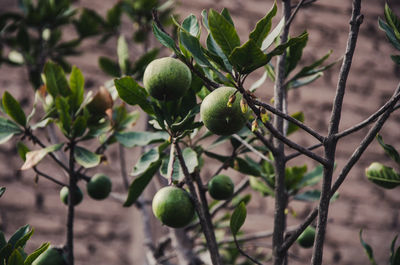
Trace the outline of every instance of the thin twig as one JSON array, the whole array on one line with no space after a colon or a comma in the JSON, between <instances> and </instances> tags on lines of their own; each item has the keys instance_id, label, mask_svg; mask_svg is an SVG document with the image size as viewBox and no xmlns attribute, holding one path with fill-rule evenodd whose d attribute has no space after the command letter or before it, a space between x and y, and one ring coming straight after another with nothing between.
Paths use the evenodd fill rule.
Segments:
<instances>
[{"instance_id":1,"label":"thin twig","mask_svg":"<svg viewBox=\"0 0 400 265\"><path fill-rule=\"evenodd\" d=\"M273 231L271 230L269 231L261 232L257 232L252 234L248 234L241 236L236 239L239 242L243 242L252 241L256 240L261 239L272 237L273 233ZM227 238L218 242L219 245L234 243L234 240L231 238ZM297 226L291 226L286 229L286 233L290 233L296 230L297 228Z\"/></svg>"},{"instance_id":2,"label":"thin twig","mask_svg":"<svg viewBox=\"0 0 400 265\"><path fill-rule=\"evenodd\" d=\"M58 180L43 172L39 170L38 170L36 166L33 167L34 172L43 177L61 186L64 186L69 187L68 185Z\"/></svg>"},{"instance_id":3,"label":"thin twig","mask_svg":"<svg viewBox=\"0 0 400 265\"><path fill-rule=\"evenodd\" d=\"M300 0L296 7L295 8L295 9L288 20L287 19L286 25L287 27L290 26L291 23L295 17L301 6L304 4L305 0Z\"/></svg>"},{"instance_id":4,"label":"thin twig","mask_svg":"<svg viewBox=\"0 0 400 265\"><path fill-rule=\"evenodd\" d=\"M264 265L253 258L241 249L241 248L237 240L236 239L235 235L234 238L234 242L238 251L244 256L248 259L250 260L254 263L260 265Z\"/></svg>"},{"instance_id":5,"label":"thin twig","mask_svg":"<svg viewBox=\"0 0 400 265\"><path fill-rule=\"evenodd\" d=\"M288 161L297 157L303 154L300 152L295 152L286 156L286 161ZM324 145L321 143L317 143L317 144L307 147L308 150L313 150L317 148L321 147Z\"/></svg>"},{"instance_id":6,"label":"thin twig","mask_svg":"<svg viewBox=\"0 0 400 265\"><path fill-rule=\"evenodd\" d=\"M251 145L246 141L242 139L239 135L235 134L233 134L232 137L239 141L241 143L245 146L256 155L260 157L262 159L270 163L272 163L272 161L260 152L257 150Z\"/></svg>"}]
</instances>

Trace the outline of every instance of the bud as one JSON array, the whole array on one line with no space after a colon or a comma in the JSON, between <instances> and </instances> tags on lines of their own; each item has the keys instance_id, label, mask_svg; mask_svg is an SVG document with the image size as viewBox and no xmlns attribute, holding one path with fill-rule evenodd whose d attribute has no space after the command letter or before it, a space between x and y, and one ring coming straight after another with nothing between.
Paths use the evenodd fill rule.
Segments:
<instances>
[{"instance_id":1,"label":"bud","mask_svg":"<svg viewBox=\"0 0 400 265\"><path fill-rule=\"evenodd\" d=\"M248 109L248 105L245 99L243 97L240 101L240 105L242 113L247 113Z\"/></svg>"},{"instance_id":2,"label":"bud","mask_svg":"<svg viewBox=\"0 0 400 265\"><path fill-rule=\"evenodd\" d=\"M269 116L265 108L263 107L261 107L260 110L260 114L262 122L265 123L269 121Z\"/></svg>"},{"instance_id":3,"label":"bud","mask_svg":"<svg viewBox=\"0 0 400 265\"><path fill-rule=\"evenodd\" d=\"M235 101L236 99L236 95L234 94L230 96L228 101L227 104L228 107L232 107L232 105Z\"/></svg>"},{"instance_id":4,"label":"bud","mask_svg":"<svg viewBox=\"0 0 400 265\"><path fill-rule=\"evenodd\" d=\"M239 170L239 162L235 159L233 164L234 166L232 167L236 170Z\"/></svg>"},{"instance_id":5,"label":"bud","mask_svg":"<svg viewBox=\"0 0 400 265\"><path fill-rule=\"evenodd\" d=\"M256 119L252 122L251 131L253 132L257 131L258 127L257 119Z\"/></svg>"}]
</instances>

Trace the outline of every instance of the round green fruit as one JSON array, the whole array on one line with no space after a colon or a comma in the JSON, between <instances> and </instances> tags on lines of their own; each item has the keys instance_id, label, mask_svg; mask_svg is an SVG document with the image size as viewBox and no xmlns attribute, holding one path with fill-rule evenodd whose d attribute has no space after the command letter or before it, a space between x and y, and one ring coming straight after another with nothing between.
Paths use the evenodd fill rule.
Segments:
<instances>
[{"instance_id":1,"label":"round green fruit","mask_svg":"<svg viewBox=\"0 0 400 265\"><path fill-rule=\"evenodd\" d=\"M153 97L159 100L164 100L168 101L172 100L176 100L182 97L190 87L192 78L191 73L188 67L183 63L177 59L166 57L154 60L146 67L143 78L144 86L148 93Z\"/></svg>"},{"instance_id":2,"label":"round green fruit","mask_svg":"<svg viewBox=\"0 0 400 265\"><path fill-rule=\"evenodd\" d=\"M61 249L52 247L49 247L49 248L37 257L32 263L32 265L66 265L67 263L65 258Z\"/></svg>"},{"instance_id":3,"label":"round green fruit","mask_svg":"<svg viewBox=\"0 0 400 265\"><path fill-rule=\"evenodd\" d=\"M228 199L233 195L234 189L234 184L231 179L231 178L225 175L216 175L209 181L208 186L208 190L212 198L216 199L217 200L224 200Z\"/></svg>"},{"instance_id":4,"label":"round green fruit","mask_svg":"<svg viewBox=\"0 0 400 265\"><path fill-rule=\"evenodd\" d=\"M203 102L201 103L201 107L200 112L202 121L208 130L215 134L220 135L230 135L235 133L242 129L248 119L248 113L243 113L240 106L240 100L242 99L242 95L240 93L236 93L236 98L231 107L228 107L227 104L231 96L235 93L236 89L232 87L219 87L204 98Z\"/></svg>"},{"instance_id":5,"label":"round green fruit","mask_svg":"<svg viewBox=\"0 0 400 265\"><path fill-rule=\"evenodd\" d=\"M176 228L180 228L185 226L191 222L194 216L194 207L191 199L186 191L177 187L169 186L161 189L156 193L153 199L152 204L152 209L155 216L164 224L170 227Z\"/></svg>"},{"instance_id":6,"label":"round green fruit","mask_svg":"<svg viewBox=\"0 0 400 265\"><path fill-rule=\"evenodd\" d=\"M297 239L297 242L301 247L306 248L310 248L312 247L314 243L315 233L315 228L312 226L308 226L303 232Z\"/></svg>"},{"instance_id":7,"label":"round green fruit","mask_svg":"<svg viewBox=\"0 0 400 265\"><path fill-rule=\"evenodd\" d=\"M96 200L102 200L106 198L107 198L111 191L112 185L112 183L109 177L103 174L95 174L97 175L93 176L87 184L87 192L90 197Z\"/></svg>"},{"instance_id":8,"label":"round green fruit","mask_svg":"<svg viewBox=\"0 0 400 265\"><path fill-rule=\"evenodd\" d=\"M60 190L60 198L62 202L66 205L68 205L69 188L65 186ZM76 190L75 189L74 200L73 205L78 205L83 199L83 194L80 188L78 186Z\"/></svg>"}]
</instances>

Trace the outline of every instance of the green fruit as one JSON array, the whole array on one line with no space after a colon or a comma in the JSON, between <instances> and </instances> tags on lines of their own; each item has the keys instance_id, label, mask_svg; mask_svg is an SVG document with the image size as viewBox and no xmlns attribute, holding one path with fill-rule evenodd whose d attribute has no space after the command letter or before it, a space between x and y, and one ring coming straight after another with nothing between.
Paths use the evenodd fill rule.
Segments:
<instances>
[{"instance_id":1,"label":"green fruit","mask_svg":"<svg viewBox=\"0 0 400 265\"><path fill-rule=\"evenodd\" d=\"M61 249L52 247L49 247L46 251L39 255L32 263L32 265L66 265L67 263Z\"/></svg>"},{"instance_id":2,"label":"green fruit","mask_svg":"<svg viewBox=\"0 0 400 265\"><path fill-rule=\"evenodd\" d=\"M102 200L106 198L107 198L111 191L112 185L112 183L109 177L105 175L101 174L95 174L97 175L93 176L87 184L87 192L90 197L96 200Z\"/></svg>"},{"instance_id":3,"label":"green fruit","mask_svg":"<svg viewBox=\"0 0 400 265\"><path fill-rule=\"evenodd\" d=\"M315 228L312 226L308 226L303 232L297 239L297 243L302 247L304 248L308 248L312 247L314 243L315 233Z\"/></svg>"},{"instance_id":4,"label":"green fruit","mask_svg":"<svg viewBox=\"0 0 400 265\"><path fill-rule=\"evenodd\" d=\"M227 104L231 96L235 93L236 89L232 87L220 87L215 90L205 97L201 105L200 113L202 121L207 128L209 130L213 133L219 135L230 135L235 133L242 129L248 119L248 113L243 113L240 106L240 101L242 97L240 93L236 93L236 98L231 107L228 107Z\"/></svg>"},{"instance_id":5,"label":"green fruit","mask_svg":"<svg viewBox=\"0 0 400 265\"><path fill-rule=\"evenodd\" d=\"M194 216L194 207L191 199L186 191L177 187L169 186L161 189L156 193L153 199L152 203L152 207L154 215L164 224L170 227L176 228L180 228L185 226L190 223Z\"/></svg>"},{"instance_id":6,"label":"green fruit","mask_svg":"<svg viewBox=\"0 0 400 265\"><path fill-rule=\"evenodd\" d=\"M153 97L159 100L176 100L182 97L190 87L192 78L191 73L188 67L183 63L177 59L167 57L154 60L146 67L143 78L144 86L148 93Z\"/></svg>"},{"instance_id":7,"label":"green fruit","mask_svg":"<svg viewBox=\"0 0 400 265\"><path fill-rule=\"evenodd\" d=\"M66 205L68 205L68 201L69 191L68 187L64 186L60 191L60 198L62 202ZM73 205L78 205L83 199L83 194L80 188L78 186L77 189L76 188L75 193Z\"/></svg>"},{"instance_id":8,"label":"green fruit","mask_svg":"<svg viewBox=\"0 0 400 265\"><path fill-rule=\"evenodd\" d=\"M231 179L231 178L225 175L216 175L209 181L208 186L208 190L212 198L216 199L217 200L224 200L229 199L233 195L234 189L234 184Z\"/></svg>"}]
</instances>

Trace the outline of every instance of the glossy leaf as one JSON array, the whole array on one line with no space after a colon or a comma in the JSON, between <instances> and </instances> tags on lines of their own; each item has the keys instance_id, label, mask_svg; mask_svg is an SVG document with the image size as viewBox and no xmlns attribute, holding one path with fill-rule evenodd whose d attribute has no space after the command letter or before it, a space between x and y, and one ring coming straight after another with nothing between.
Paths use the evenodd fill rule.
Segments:
<instances>
[{"instance_id":1,"label":"glossy leaf","mask_svg":"<svg viewBox=\"0 0 400 265\"><path fill-rule=\"evenodd\" d=\"M123 145L128 148L131 148L135 146L146 146L150 144L158 142L162 142L169 139L169 137L168 133L164 132L120 132L115 134L115 136L118 142L119 142Z\"/></svg>"},{"instance_id":2,"label":"glossy leaf","mask_svg":"<svg viewBox=\"0 0 400 265\"><path fill-rule=\"evenodd\" d=\"M392 11L387 3L385 3L384 13L385 15L386 22L389 24L393 31L398 41L399 39L400 41L400 20Z\"/></svg>"},{"instance_id":3,"label":"glossy leaf","mask_svg":"<svg viewBox=\"0 0 400 265\"><path fill-rule=\"evenodd\" d=\"M234 26L223 16L211 8L208 15L208 21L210 32L214 39L226 56L229 56L236 46L237 48L240 44L240 40Z\"/></svg>"},{"instance_id":4,"label":"glossy leaf","mask_svg":"<svg viewBox=\"0 0 400 265\"><path fill-rule=\"evenodd\" d=\"M175 52L175 54L179 55L180 53L180 52L177 48L174 40L167 34L160 29L159 29L157 25L153 22L153 32L155 36L159 41L160 43L168 48L169 48Z\"/></svg>"},{"instance_id":5,"label":"glossy leaf","mask_svg":"<svg viewBox=\"0 0 400 265\"><path fill-rule=\"evenodd\" d=\"M30 231L20 238L18 240L15 244L14 248L19 248L19 247L23 249L25 246L27 242L32 236L34 232L34 231L33 227Z\"/></svg>"},{"instance_id":6,"label":"glossy leaf","mask_svg":"<svg viewBox=\"0 0 400 265\"><path fill-rule=\"evenodd\" d=\"M19 126L12 121L11 121L3 117L0 117L0 144L3 143L7 142L14 134L17 134L22 133L22 130L18 127Z\"/></svg>"},{"instance_id":7,"label":"glossy leaf","mask_svg":"<svg viewBox=\"0 0 400 265\"><path fill-rule=\"evenodd\" d=\"M153 148L142 154L142 155L134 167L131 173L131 175L136 176L141 174L145 172L150 165L154 162L158 161L160 156L159 152L158 152L157 148Z\"/></svg>"},{"instance_id":8,"label":"glossy leaf","mask_svg":"<svg viewBox=\"0 0 400 265\"><path fill-rule=\"evenodd\" d=\"M396 149L391 145L387 144L384 143L382 136L378 134L377 137L378 142L388 156L399 165L400 165L400 156Z\"/></svg>"},{"instance_id":9,"label":"glossy leaf","mask_svg":"<svg viewBox=\"0 0 400 265\"><path fill-rule=\"evenodd\" d=\"M230 229L234 237L235 236L236 236L238 232L244 223L247 215L247 212L246 207L244 202L241 202L236 208L233 213L230 220Z\"/></svg>"},{"instance_id":10,"label":"glossy leaf","mask_svg":"<svg viewBox=\"0 0 400 265\"><path fill-rule=\"evenodd\" d=\"M6 113L16 122L20 125L24 127L26 126L26 120L27 122L26 116L20 105L20 104L11 94L6 91L5 91L3 95L2 101L3 107Z\"/></svg>"},{"instance_id":11,"label":"glossy leaf","mask_svg":"<svg viewBox=\"0 0 400 265\"><path fill-rule=\"evenodd\" d=\"M400 176L393 168L389 167L377 162L373 162L366 170L366 175L368 179L369 180L374 183L384 188L388 189L392 189L400 185Z\"/></svg>"},{"instance_id":12,"label":"glossy leaf","mask_svg":"<svg viewBox=\"0 0 400 265\"><path fill-rule=\"evenodd\" d=\"M32 168L32 167L37 165L46 155L52 152L57 151L61 149L63 145L63 143L58 144L52 145L42 149L31 151L26 153L26 159L24 163L21 168L21 170L26 170Z\"/></svg>"},{"instance_id":13,"label":"glossy leaf","mask_svg":"<svg viewBox=\"0 0 400 265\"><path fill-rule=\"evenodd\" d=\"M69 104L71 108L73 111L77 111L82 103L84 98L84 86L85 82L84 77L80 69L73 65L72 69L71 74L69 78L69 83L71 91L71 94L69 98Z\"/></svg>"},{"instance_id":14,"label":"glossy leaf","mask_svg":"<svg viewBox=\"0 0 400 265\"><path fill-rule=\"evenodd\" d=\"M135 203L146 187L158 170L161 165L161 160L158 160L153 163L152 162L148 168L138 177L132 182L129 188L128 192L128 196L126 200L123 205L124 207L128 207Z\"/></svg>"},{"instance_id":15,"label":"glossy leaf","mask_svg":"<svg viewBox=\"0 0 400 265\"><path fill-rule=\"evenodd\" d=\"M204 54L201 46L199 40L195 37L184 31L180 30L180 40L185 49L189 51L192 55L195 60L200 66L205 67L212 67L212 66L207 58Z\"/></svg>"},{"instance_id":16,"label":"glossy leaf","mask_svg":"<svg viewBox=\"0 0 400 265\"><path fill-rule=\"evenodd\" d=\"M72 119L69 110L70 112L70 107L67 99L60 96L56 98L56 107L59 117L61 128L63 132L66 136L68 136L71 130Z\"/></svg>"},{"instance_id":17,"label":"glossy leaf","mask_svg":"<svg viewBox=\"0 0 400 265\"><path fill-rule=\"evenodd\" d=\"M387 24L380 18L378 18L378 22L380 29L384 30L388 39L394 47L398 50L400 50L400 41L396 38L395 33L391 27Z\"/></svg>"},{"instance_id":18,"label":"glossy leaf","mask_svg":"<svg viewBox=\"0 0 400 265\"><path fill-rule=\"evenodd\" d=\"M232 66L229 61L227 57L218 45L213 38L211 34L209 34L206 41L207 49L207 55L225 71L227 72L231 72L232 70Z\"/></svg>"},{"instance_id":19,"label":"glossy leaf","mask_svg":"<svg viewBox=\"0 0 400 265\"><path fill-rule=\"evenodd\" d=\"M8 260L7 265L24 265L24 258L20 252L20 249L14 249Z\"/></svg>"},{"instance_id":20,"label":"glossy leaf","mask_svg":"<svg viewBox=\"0 0 400 265\"><path fill-rule=\"evenodd\" d=\"M291 122L290 121L288 127L287 131L287 135L289 135L293 133L299 129L299 127ZM297 112L291 115L292 117L301 122L304 122L304 113L300 111L301 112Z\"/></svg>"},{"instance_id":21,"label":"glossy leaf","mask_svg":"<svg viewBox=\"0 0 400 265\"><path fill-rule=\"evenodd\" d=\"M265 52L274 42L275 40L280 34L285 24L285 20L283 17L278 24L264 40L262 43L261 48L261 50Z\"/></svg>"},{"instance_id":22,"label":"glossy leaf","mask_svg":"<svg viewBox=\"0 0 400 265\"><path fill-rule=\"evenodd\" d=\"M72 131L71 133L72 137L76 138L79 137L83 136L84 132L85 133L87 126L87 118L84 116L78 116L74 122L72 127Z\"/></svg>"},{"instance_id":23,"label":"glossy leaf","mask_svg":"<svg viewBox=\"0 0 400 265\"><path fill-rule=\"evenodd\" d=\"M187 17L186 17L182 23L182 28L191 35L197 38L200 36L200 27L197 19L195 15L191 14Z\"/></svg>"},{"instance_id":24,"label":"glossy leaf","mask_svg":"<svg viewBox=\"0 0 400 265\"><path fill-rule=\"evenodd\" d=\"M101 161L101 156L90 151L82 147L76 146L75 145L74 153L74 157L77 163L84 167L85 168L91 168L97 166Z\"/></svg>"},{"instance_id":25,"label":"glossy leaf","mask_svg":"<svg viewBox=\"0 0 400 265\"><path fill-rule=\"evenodd\" d=\"M117 51L119 67L120 67L121 71L123 74L127 74L127 73L129 69L129 52L128 45L123 35L122 35L118 38L117 47Z\"/></svg>"},{"instance_id":26,"label":"glossy leaf","mask_svg":"<svg viewBox=\"0 0 400 265\"><path fill-rule=\"evenodd\" d=\"M286 76L288 76L291 71L294 70L301 58L303 53L303 49L305 48L308 41L308 35L307 37L303 39L294 45L288 47L286 57L286 62L287 60L286 67Z\"/></svg>"},{"instance_id":27,"label":"glossy leaf","mask_svg":"<svg viewBox=\"0 0 400 265\"><path fill-rule=\"evenodd\" d=\"M272 24L272 18L276 15L277 11L277 6L275 1L274 4L270 11L260 20L257 23L255 27L249 36L249 40L251 38L260 49L264 40L267 36L271 28Z\"/></svg>"},{"instance_id":28,"label":"glossy leaf","mask_svg":"<svg viewBox=\"0 0 400 265\"><path fill-rule=\"evenodd\" d=\"M65 75L64 71L61 66L50 61L45 64L44 69L44 73L46 80L46 88L49 94L51 94L54 98L58 96L58 95L67 96L70 94L70 90L68 82Z\"/></svg>"},{"instance_id":29,"label":"glossy leaf","mask_svg":"<svg viewBox=\"0 0 400 265\"><path fill-rule=\"evenodd\" d=\"M233 26L234 26L234 23L232 18L230 14L228 9L227 8L223 8L220 14Z\"/></svg>"},{"instance_id":30,"label":"glossy leaf","mask_svg":"<svg viewBox=\"0 0 400 265\"><path fill-rule=\"evenodd\" d=\"M287 87L287 89L294 89L298 88L302 86L305 86L313 82L322 76L323 76L323 74L322 72L318 72L312 75L300 78L297 79L290 82L289 83Z\"/></svg>"},{"instance_id":31,"label":"glossy leaf","mask_svg":"<svg viewBox=\"0 0 400 265\"><path fill-rule=\"evenodd\" d=\"M154 114L154 111L151 105L147 100L147 94L146 90L130 77L124 77L119 79L115 79L114 82L119 95L122 100L131 105L139 105L142 109L144 111L149 114Z\"/></svg>"},{"instance_id":32,"label":"glossy leaf","mask_svg":"<svg viewBox=\"0 0 400 265\"><path fill-rule=\"evenodd\" d=\"M40 246L40 247L35 250L30 254L28 256L25 260L24 263L24 265L31 265L34 260L41 254L49 248L50 244L51 243L45 243Z\"/></svg>"},{"instance_id":33,"label":"glossy leaf","mask_svg":"<svg viewBox=\"0 0 400 265\"><path fill-rule=\"evenodd\" d=\"M10 238L8 241L8 243L14 248L19 240L29 233L30 233L30 226L28 225L27 225L20 227Z\"/></svg>"},{"instance_id":34,"label":"glossy leaf","mask_svg":"<svg viewBox=\"0 0 400 265\"><path fill-rule=\"evenodd\" d=\"M362 228L359 233L359 236L360 242L362 245L364 249L366 254L367 254L368 258L372 265L377 265L376 261L375 261L373 253L373 250L370 245L367 244L362 238Z\"/></svg>"},{"instance_id":35,"label":"glossy leaf","mask_svg":"<svg viewBox=\"0 0 400 265\"><path fill-rule=\"evenodd\" d=\"M4 187L0 187L0 199L2 197L6 190L6 188ZM1 239L0 240L0 250L2 248Z\"/></svg>"},{"instance_id":36,"label":"glossy leaf","mask_svg":"<svg viewBox=\"0 0 400 265\"><path fill-rule=\"evenodd\" d=\"M186 165L188 169L189 173L193 173L198 165L197 153L192 149L188 147L181 151Z\"/></svg>"},{"instance_id":37,"label":"glossy leaf","mask_svg":"<svg viewBox=\"0 0 400 265\"><path fill-rule=\"evenodd\" d=\"M119 77L121 76L121 72L118 64L112 60L106 57L101 56L100 58L99 56L99 60L98 62L100 67L102 71L109 75L113 77Z\"/></svg>"}]
</instances>

